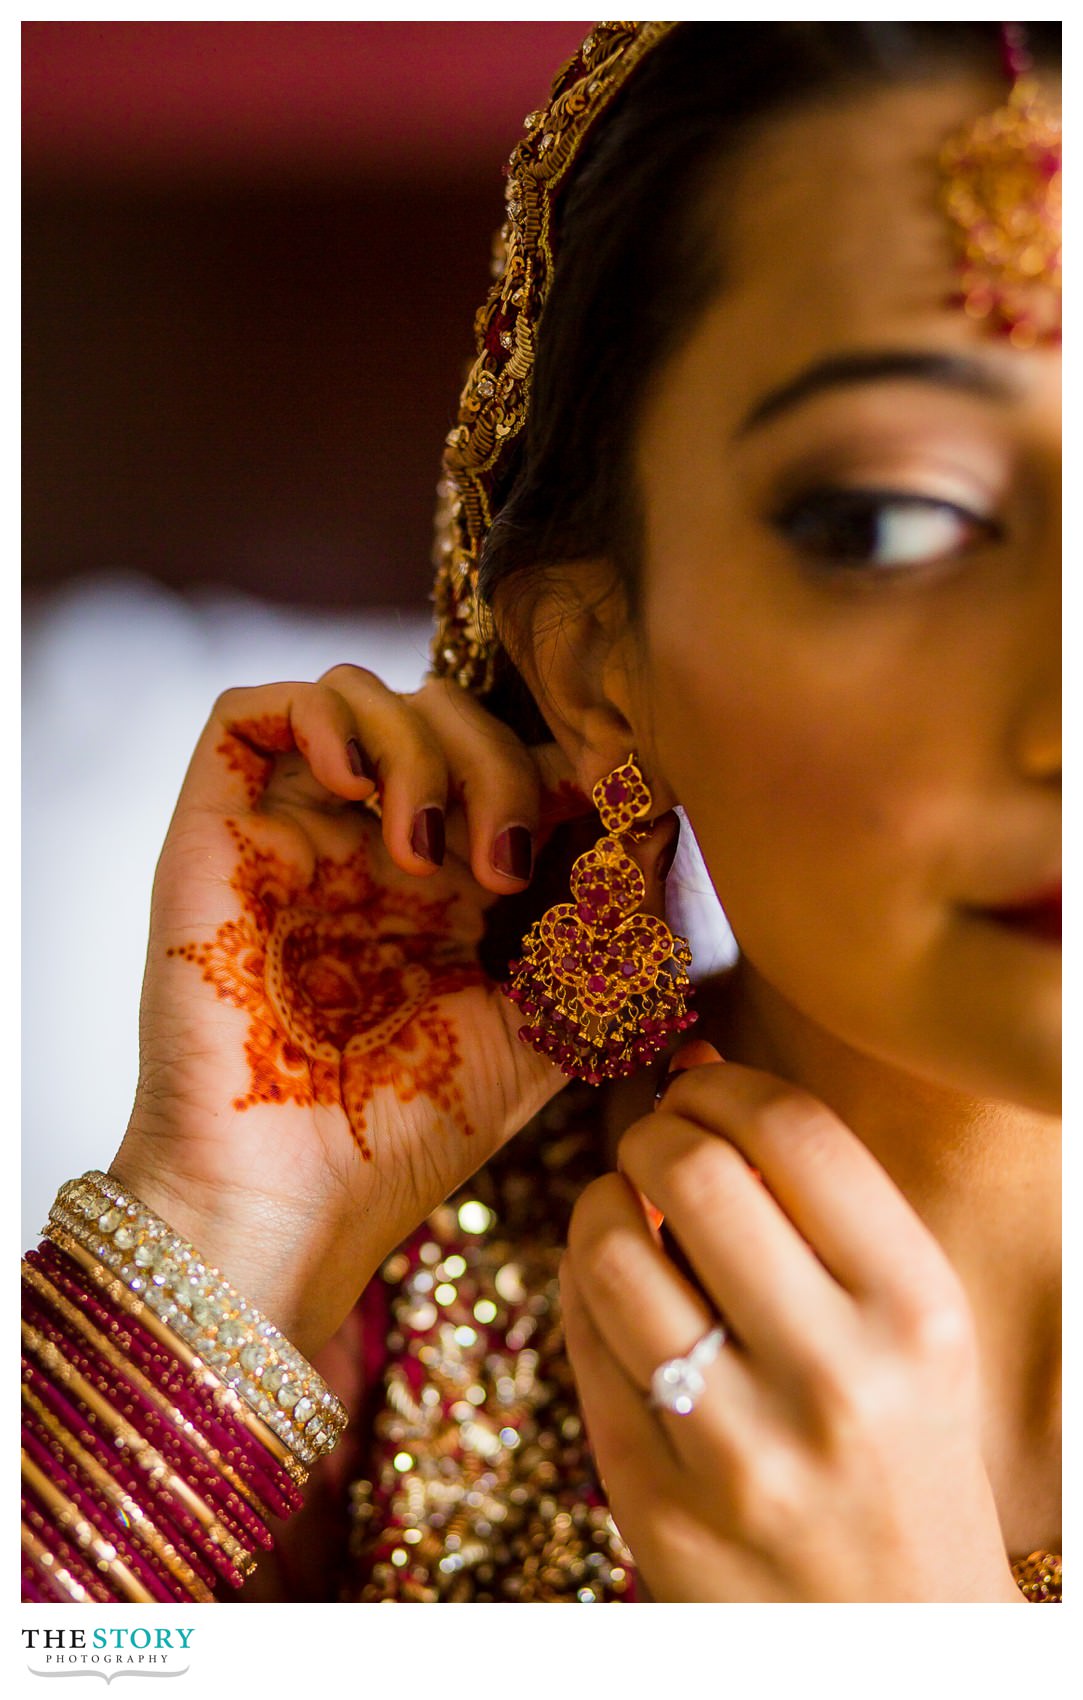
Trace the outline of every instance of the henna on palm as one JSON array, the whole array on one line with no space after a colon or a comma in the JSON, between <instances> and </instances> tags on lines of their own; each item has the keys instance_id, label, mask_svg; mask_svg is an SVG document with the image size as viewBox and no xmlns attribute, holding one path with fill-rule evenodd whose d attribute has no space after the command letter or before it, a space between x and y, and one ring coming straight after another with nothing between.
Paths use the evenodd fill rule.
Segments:
<instances>
[{"instance_id":1,"label":"henna on palm","mask_svg":"<svg viewBox=\"0 0 1083 1700\"><path fill-rule=\"evenodd\" d=\"M169 946L165 955L193 963L220 999L248 1012L249 1026L244 1048L250 1076L247 1091L232 1100L237 1111L268 1103L341 1107L363 1159L372 1159L366 1134L369 1106L378 1088L391 1086L400 1102L426 1097L465 1135L472 1133L458 1081L462 1057L454 1023L437 1006L447 994L486 982L477 959L462 960L467 946L453 935L449 917L457 895L432 900L386 888L372 877L369 846L363 842L345 859L319 855L307 880L278 853L262 848L234 819L226 822L238 857L230 885L240 901L240 914L219 926L212 939ZM286 718L267 716L232 726L218 753L244 779L253 803L263 793L276 755L297 747Z\"/></svg>"}]
</instances>

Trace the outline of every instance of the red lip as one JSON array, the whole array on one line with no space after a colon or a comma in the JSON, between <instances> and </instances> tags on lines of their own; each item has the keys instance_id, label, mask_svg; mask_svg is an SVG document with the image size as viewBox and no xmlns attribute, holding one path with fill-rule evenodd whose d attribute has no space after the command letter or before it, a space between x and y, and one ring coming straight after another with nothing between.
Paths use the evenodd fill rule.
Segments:
<instances>
[{"instance_id":1,"label":"red lip","mask_svg":"<svg viewBox=\"0 0 1083 1700\"><path fill-rule=\"evenodd\" d=\"M1060 883L1017 903L980 910L983 915L999 924L1047 942L1061 943L1062 934L1062 889Z\"/></svg>"}]
</instances>

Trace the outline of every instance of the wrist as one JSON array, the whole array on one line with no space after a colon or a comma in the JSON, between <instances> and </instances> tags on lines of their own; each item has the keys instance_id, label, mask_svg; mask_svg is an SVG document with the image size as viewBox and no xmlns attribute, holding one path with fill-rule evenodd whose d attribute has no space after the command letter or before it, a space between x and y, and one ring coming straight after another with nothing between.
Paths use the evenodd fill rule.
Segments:
<instances>
[{"instance_id":1,"label":"wrist","mask_svg":"<svg viewBox=\"0 0 1083 1700\"><path fill-rule=\"evenodd\" d=\"M348 1417L344 1406L293 1341L190 1242L182 1238L120 1179L106 1172L92 1171L61 1186L50 1212L47 1237L88 1264L92 1277L114 1288L160 1338L174 1345L196 1371L201 1363L239 1395L300 1461L308 1466L333 1446Z\"/></svg>"},{"instance_id":2,"label":"wrist","mask_svg":"<svg viewBox=\"0 0 1083 1700\"><path fill-rule=\"evenodd\" d=\"M336 1256L328 1216L300 1199L280 1199L268 1193L230 1183L215 1184L202 1175L182 1174L160 1162L161 1145L130 1130L107 1171L177 1235L191 1244L208 1266L218 1269L247 1302L275 1325L309 1359L336 1331L372 1272L365 1267L357 1274L355 1262Z\"/></svg>"}]
</instances>

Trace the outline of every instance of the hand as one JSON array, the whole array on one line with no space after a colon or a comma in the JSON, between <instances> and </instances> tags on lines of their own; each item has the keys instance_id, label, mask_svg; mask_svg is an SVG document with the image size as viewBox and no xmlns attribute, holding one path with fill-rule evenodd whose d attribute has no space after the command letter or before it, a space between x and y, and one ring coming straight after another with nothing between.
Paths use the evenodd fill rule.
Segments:
<instances>
[{"instance_id":1,"label":"hand","mask_svg":"<svg viewBox=\"0 0 1083 1700\"><path fill-rule=\"evenodd\" d=\"M230 691L220 699L194 753L156 873L140 1024L140 1073L132 1119L112 1171L187 1237L306 1352L332 1335L385 1255L566 1083L556 1066L517 1040L522 1016L483 971L477 952L490 907L526 889L528 880L495 870L493 844L509 825L524 827L540 846L562 816L592 816L556 744L529 749L456 685L432 679L411 696L396 696L365 668L343 665L313 684L284 684ZM439 867L439 825L446 808L447 856ZM383 820L361 805L379 791ZM415 835L419 812L431 831L428 843ZM376 780L359 772L363 754Z\"/></svg>"},{"instance_id":2,"label":"hand","mask_svg":"<svg viewBox=\"0 0 1083 1700\"><path fill-rule=\"evenodd\" d=\"M699 1040L678 1056L718 1058L678 1074L655 1113L633 1124L621 1140L618 1172L594 1181L576 1204L560 1278L566 1337L589 1435L616 1521L655 1599L671 1601L1025 1601L1013 1582L980 1447L980 1378L976 1336L964 1290L940 1247L864 1144L819 1101L771 1075L725 1062ZM648 1406L650 1378L662 1361L687 1352L721 1317L731 1335L704 1373L706 1388L688 1415ZM656 1212L661 1211L687 1274L666 1254Z\"/></svg>"}]
</instances>

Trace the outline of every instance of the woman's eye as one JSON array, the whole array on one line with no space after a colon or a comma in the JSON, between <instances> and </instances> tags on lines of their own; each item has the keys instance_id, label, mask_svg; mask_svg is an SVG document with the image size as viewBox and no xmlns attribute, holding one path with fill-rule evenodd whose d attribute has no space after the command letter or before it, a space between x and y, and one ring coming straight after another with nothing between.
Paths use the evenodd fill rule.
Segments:
<instances>
[{"instance_id":1,"label":"woman's eye","mask_svg":"<svg viewBox=\"0 0 1083 1700\"><path fill-rule=\"evenodd\" d=\"M885 571L922 567L959 554L976 543L1000 535L997 524L946 501L901 492L835 488L804 496L789 505L774 523L800 553L823 562L849 568L864 567Z\"/></svg>"}]
</instances>

